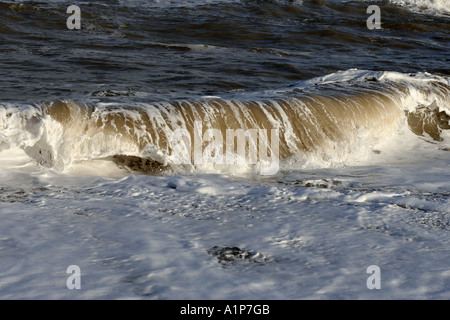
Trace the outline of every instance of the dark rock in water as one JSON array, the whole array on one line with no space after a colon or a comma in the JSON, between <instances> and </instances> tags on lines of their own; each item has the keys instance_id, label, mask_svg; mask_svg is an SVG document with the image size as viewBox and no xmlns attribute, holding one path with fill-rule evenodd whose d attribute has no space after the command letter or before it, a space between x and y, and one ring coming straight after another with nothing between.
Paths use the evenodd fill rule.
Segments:
<instances>
[{"instance_id":1,"label":"dark rock in water","mask_svg":"<svg viewBox=\"0 0 450 320\"><path fill-rule=\"evenodd\" d=\"M263 255L259 253L247 250L243 250L238 247L222 246L215 246L207 250L207 253L217 258L220 263L226 264L238 261L247 261L251 262L260 263L264 262L268 259Z\"/></svg>"},{"instance_id":2,"label":"dark rock in water","mask_svg":"<svg viewBox=\"0 0 450 320\"><path fill-rule=\"evenodd\" d=\"M175 183L171 182L169 182L167 186L170 188L175 189L177 188L177 185Z\"/></svg>"},{"instance_id":3,"label":"dark rock in water","mask_svg":"<svg viewBox=\"0 0 450 320\"><path fill-rule=\"evenodd\" d=\"M135 156L117 155L112 157L112 161L117 165L134 173L150 174L151 175L161 174L168 169L162 164L154 160L147 158L143 158Z\"/></svg>"},{"instance_id":4,"label":"dark rock in water","mask_svg":"<svg viewBox=\"0 0 450 320\"><path fill-rule=\"evenodd\" d=\"M439 108L434 101L434 103L428 107L424 106L418 108L413 112L406 112L409 127L416 135L423 136L426 132L434 141L442 141L443 139L441 136L442 130L446 130L450 129L450 116L444 111L439 111Z\"/></svg>"}]
</instances>

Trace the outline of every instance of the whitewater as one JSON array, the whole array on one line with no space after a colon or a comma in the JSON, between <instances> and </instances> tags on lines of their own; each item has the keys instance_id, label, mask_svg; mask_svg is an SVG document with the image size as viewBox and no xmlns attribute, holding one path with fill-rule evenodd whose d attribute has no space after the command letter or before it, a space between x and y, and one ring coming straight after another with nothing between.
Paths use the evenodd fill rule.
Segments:
<instances>
[{"instance_id":1,"label":"whitewater","mask_svg":"<svg viewBox=\"0 0 450 320\"><path fill-rule=\"evenodd\" d=\"M29 126L21 119L14 120L23 128L11 126L12 114L2 126L2 133L9 132L9 140L4 138L1 151L2 181L9 181L2 188L2 225L1 252L3 257L2 294L3 298L124 299L147 298L160 299L279 299L427 298L448 299L448 231L450 225L448 131L435 128L441 134L434 138L425 132L413 133L403 112L401 118L390 132L383 131L382 139L360 135L346 151L337 150L324 159L313 153L301 166L298 160L287 160L275 176L262 176L247 170L237 170L223 174L210 167L167 174L132 174L133 168L119 165L105 156L112 154L109 149L95 158L72 161L69 167L46 166L32 158L52 149L48 145L61 146L59 126L54 133L48 129L23 132ZM417 91L417 83L430 89L430 82L445 85L447 80L426 75L409 76L393 73L378 73L350 70L296 84L283 93L311 88L312 84L350 86L363 83L368 77L402 80L411 85L409 94L403 100L440 110L446 114L448 100L444 104L429 90ZM66 267L77 264L82 271L82 290L73 291L66 288ZM380 266L382 276L382 290L374 292L366 287L367 268L372 265ZM71 152L85 149L69 145ZM372 116L371 125L379 125ZM80 133L71 133L82 141Z\"/></svg>"},{"instance_id":2,"label":"whitewater","mask_svg":"<svg viewBox=\"0 0 450 320\"><path fill-rule=\"evenodd\" d=\"M82 14L81 31L65 30L66 2L0 1L0 122L0 299L117 300L189 300L432 299L450 300L450 97L448 1L369 1L381 7L382 29L369 31L366 27L368 1L196 1L151 1L79 2Z\"/></svg>"}]
</instances>

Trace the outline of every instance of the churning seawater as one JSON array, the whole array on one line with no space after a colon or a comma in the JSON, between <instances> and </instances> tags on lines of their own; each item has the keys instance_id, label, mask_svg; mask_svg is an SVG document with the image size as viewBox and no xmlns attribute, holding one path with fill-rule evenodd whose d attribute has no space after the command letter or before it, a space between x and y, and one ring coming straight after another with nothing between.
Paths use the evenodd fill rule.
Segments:
<instances>
[{"instance_id":1,"label":"churning seawater","mask_svg":"<svg viewBox=\"0 0 450 320\"><path fill-rule=\"evenodd\" d=\"M218 298L244 299L351 298L449 298L450 166L450 3L446 0L345 0L161 0L53 1L0 1L0 213L4 222L0 228L0 298ZM61 273L74 262L87 272L88 282L79 296L59 284ZM378 264L385 279L383 292L368 291L365 285L366 266ZM80 7L80 29L68 29L69 5ZM380 8L381 28L369 29L370 5ZM219 252L235 252L224 265ZM254 161L238 162L239 150ZM269 160L271 166L265 168L262 159Z\"/></svg>"}]
</instances>

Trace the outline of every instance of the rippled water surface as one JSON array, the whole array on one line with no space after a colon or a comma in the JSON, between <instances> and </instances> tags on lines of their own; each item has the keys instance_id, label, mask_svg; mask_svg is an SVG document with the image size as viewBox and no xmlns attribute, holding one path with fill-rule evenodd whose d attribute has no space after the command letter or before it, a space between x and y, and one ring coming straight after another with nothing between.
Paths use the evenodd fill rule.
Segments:
<instances>
[{"instance_id":1,"label":"rippled water surface","mask_svg":"<svg viewBox=\"0 0 450 320\"><path fill-rule=\"evenodd\" d=\"M368 1L326 1L238 0L232 1L112 1L80 2L81 16L81 30L67 30L66 21L70 15L66 13L67 3L62 1L39 2L35 1L0 2L0 82L0 100L34 102L57 98L77 99L109 95L124 96L128 99L161 100L202 95L220 95L241 91L273 89L293 82L352 68L409 72L425 71L435 74L448 75L450 33L449 18L445 12L441 15L416 12L389 2L375 2L381 8L382 30L369 30L366 25Z\"/></svg>"},{"instance_id":2,"label":"rippled water surface","mask_svg":"<svg viewBox=\"0 0 450 320\"><path fill-rule=\"evenodd\" d=\"M67 29L67 1L0 1L0 299L428 299L450 299L450 5L448 0L380 0L376 1L300 0L151 0L75 1L81 11L81 30ZM208 129L221 138L230 130L254 130L249 133L271 133L270 156L278 155L275 170L265 175L257 173L259 164L219 166L174 162L179 141L173 139L174 131L194 140ZM81 290L69 290L67 267L75 265L81 269ZM375 265L381 270L381 290L368 288L368 267ZM381 29L368 29L369 4L381 9ZM208 135L196 145L219 155Z\"/></svg>"}]
</instances>

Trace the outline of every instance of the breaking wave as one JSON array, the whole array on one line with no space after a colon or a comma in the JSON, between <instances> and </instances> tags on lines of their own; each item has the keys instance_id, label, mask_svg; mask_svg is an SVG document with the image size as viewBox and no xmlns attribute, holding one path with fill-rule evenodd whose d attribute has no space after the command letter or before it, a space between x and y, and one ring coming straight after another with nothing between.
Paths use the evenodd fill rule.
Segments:
<instances>
[{"instance_id":1,"label":"breaking wave","mask_svg":"<svg viewBox=\"0 0 450 320\"><path fill-rule=\"evenodd\" d=\"M320 166L331 166L358 163L374 152L374 146L381 141L389 140L405 127L420 137L436 144L444 140L444 131L450 129L450 84L448 79L428 74L404 74L393 72L375 72L352 69L305 81L278 90L224 97L206 97L199 99L151 103L134 103L129 105L114 103L87 103L63 100L47 102L37 105L21 105L5 104L0 107L0 151L11 148L19 148L40 165L62 172L75 163L97 159L107 159L134 172L157 174L164 171L197 170L203 169L236 171L243 167L261 168L263 161L276 161L296 168L313 163ZM239 162L239 156L254 160Z\"/></svg>"},{"instance_id":2,"label":"breaking wave","mask_svg":"<svg viewBox=\"0 0 450 320\"><path fill-rule=\"evenodd\" d=\"M404 7L408 8L414 11L419 12L442 15L450 15L450 2L447 0L390 0L391 3Z\"/></svg>"}]
</instances>

